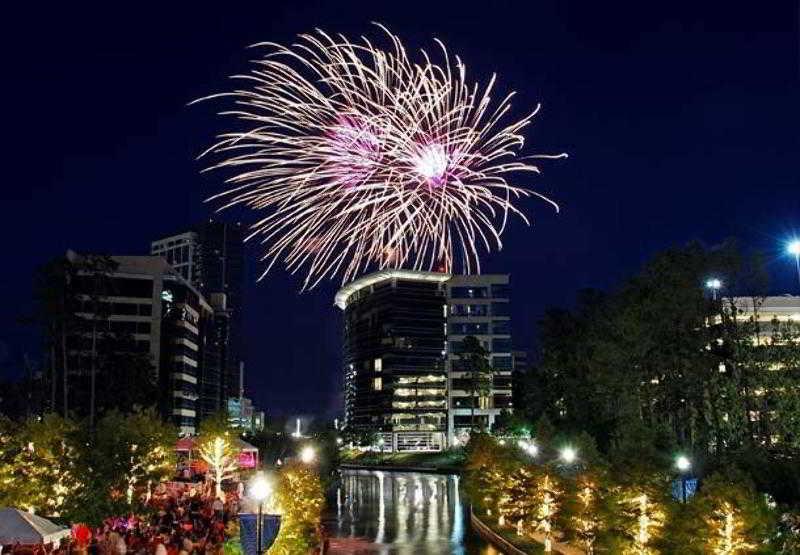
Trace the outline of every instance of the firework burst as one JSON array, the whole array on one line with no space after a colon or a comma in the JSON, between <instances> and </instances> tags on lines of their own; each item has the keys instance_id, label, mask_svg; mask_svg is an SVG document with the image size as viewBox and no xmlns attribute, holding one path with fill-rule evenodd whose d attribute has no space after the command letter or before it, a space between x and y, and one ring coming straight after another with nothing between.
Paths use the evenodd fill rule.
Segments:
<instances>
[{"instance_id":1,"label":"firework burst","mask_svg":"<svg viewBox=\"0 0 800 555\"><path fill-rule=\"evenodd\" d=\"M273 43L256 44L268 50L248 74L235 76L244 87L208 98L233 97L236 108L222 113L238 119L241 130L223 134L205 154L215 154L219 160L210 169L227 169L232 175L227 179L228 189L208 200L223 200L220 210L242 204L262 214L247 239L259 238L264 246L265 275L279 260L292 272L305 271L304 289L313 287L326 278L340 276L345 283L366 270L404 267L422 270L480 272L479 251L502 247L501 237L510 212L529 222L512 201L532 194L557 207L552 201L530 189L510 184L510 179L539 170L530 160L565 156L517 156L525 143L521 133L539 109L518 120L507 121L512 93L493 103L494 75L485 86L467 83L465 66L458 57L452 58L440 41L441 61L436 64L424 50L418 62L412 62L399 38L383 27L390 46L378 49L367 38L357 44L340 35L333 37L321 31L301 36L299 42L288 47Z\"/></svg>"}]
</instances>

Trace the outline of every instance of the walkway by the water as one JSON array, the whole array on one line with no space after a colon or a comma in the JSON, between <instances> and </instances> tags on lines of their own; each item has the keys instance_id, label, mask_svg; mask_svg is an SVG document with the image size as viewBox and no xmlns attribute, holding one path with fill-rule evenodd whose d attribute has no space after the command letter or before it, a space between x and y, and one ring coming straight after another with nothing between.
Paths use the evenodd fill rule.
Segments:
<instances>
[{"instance_id":1,"label":"walkway by the water","mask_svg":"<svg viewBox=\"0 0 800 555\"><path fill-rule=\"evenodd\" d=\"M392 472L357 470L343 470L341 484L333 493L332 505L335 509L335 521L327 523L330 535L328 552L335 555L354 554L407 555L502 555L472 532L458 486L458 476L410 472Z\"/></svg>"}]
</instances>

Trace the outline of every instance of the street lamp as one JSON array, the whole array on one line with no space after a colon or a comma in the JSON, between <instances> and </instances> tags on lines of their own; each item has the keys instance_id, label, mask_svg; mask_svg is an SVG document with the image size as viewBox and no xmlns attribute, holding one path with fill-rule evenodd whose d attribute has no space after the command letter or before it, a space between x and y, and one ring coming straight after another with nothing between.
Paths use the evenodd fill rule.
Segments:
<instances>
[{"instance_id":1,"label":"street lamp","mask_svg":"<svg viewBox=\"0 0 800 555\"><path fill-rule=\"evenodd\" d=\"M687 475L691 468L691 460L687 457L683 455L676 457L675 466L680 473L681 477L682 498L682 502L686 504L687 498L687 490L686 486L687 482Z\"/></svg>"},{"instance_id":2,"label":"street lamp","mask_svg":"<svg viewBox=\"0 0 800 555\"><path fill-rule=\"evenodd\" d=\"M562 448L560 452L560 457L563 462L567 464L572 464L577 458L577 452L574 448L570 446L565 446L567 447Z\"/></svg>"},{"instance_id":3,"label":"street lamp","mask_svg":"<svg viewBox=\"0 0 800 555\"><path fill-rule=\"evenodd\" d=\"M312 446L307 445L301 450L300 455L300 460L305 464L311 464L316 458L316 452Z\"/></svg>"},{"instance_id":4,"label":"street lamp","mask_svg":"<svg viewBox=\"0 0 800 555\"><path fill-rule=\"evenodd\" d=\"M269 481L260 472L252 481L250 485L250 495L258 504L258 517L256 527L256 531L257 553L262 553L262 538L263 516L263 503L270 495L272 491L272 487Z\"/></svg>"},{"instance_id":5,"label":"street lamp","mask_svg":"<svg viewBox=\"0 0 800 555\"><path fill-rule=\"evenodd\" d=\"M795 257L796 266L798 275L798 281L800 284L800 239L794 239L788 243L787 248L787 252Z\"/></svg>"},{"instance_id":6,"label":"street lamp","mask_svg":"<svg viewBox=\"0 0 800 555\"><path fill-rule=\"evenodd\" d=\"M722 287L722 283L719 279L715 278L711 278L706 281L706 287L712 291L712 298L715 302L717 299L717 291Z\"/></svg>"}]
</instances>

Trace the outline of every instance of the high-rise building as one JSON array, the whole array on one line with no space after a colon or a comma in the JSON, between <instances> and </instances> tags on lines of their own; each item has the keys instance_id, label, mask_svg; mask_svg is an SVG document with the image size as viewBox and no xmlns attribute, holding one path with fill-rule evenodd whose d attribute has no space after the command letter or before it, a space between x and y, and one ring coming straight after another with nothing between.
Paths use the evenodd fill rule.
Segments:
<instances>
[{"instance_id":1,"label":"high-rise building","mask_svg":"<svg viewBox=\"0 0 800 555\"><path fill-rule=\"evenodd\" d=\"M222 369L219 377L222 391L216 411L224 407L228 397L237 396L239 392L239 364L242 360L243 298L244 264L243 232L241 225L209 220L186 232L156 240L151 243L151 254L163 257L213 303L215 312L215 341L219 343L221 350Z\"/></svg>"},{"instance_id":2,"label":"high-rise building","mask_svg":"<svg viewBox=\"0 0 800 555\"><path fill-rule=\"evenodd\" d=\"M441 450L446 444L447 410L447 392L445 315L446 297L444 283L450 276L438 273L392 270L374 273L359 279L342 288L336 295L335 304L344 311L344 371L345 403L344 430L354 434L379 434L379 444L392 451Z\"/></svg>"},{"instance_id":3,"label":"high-rise building","mask_svg":"<svg viewBox=\"0 0 800 555\"><path fill-rule=\"evenodd\" d=\"M447 318L448 340L449 408L448 428L451 441L475 428L491 429L497 416L503 410L512 410L512 374L513 368L508 275L457 275L447 281L448 314ZM491 376L488 385L478 392L473 384L473 376L466 370L462 356L464 339L468 336L474 336L488 354Z\"/></svg>"},{"instance_id":4,"label":"high-rise building","mask_svg":"<svg viewBox=\"0 0 800 555\"><path fill-rule=\"evenodd\" d=\"M204 395L220 395L203 389L201 385L209 372L213 374L214 347L206 343L206 334L212 323L213 309L200 292L160 256L120 256L104 257L112 263L95 270L87 270L86 258L69 250L67 257L78 270L72 287L77 300L77 315L83 322L93 322L101 334L127 334L130 338L132 351L148 353L160 394L158 401L161 412L178 426L182 433L194 433L196 429L199 399ZM91 361L91 346L87 336L87 325L76 330L70 342L70 374L79 377L87 375ZM86 388L86 380L71 380L70 395L80 396L76 388Z\"/></svg>"},{"instance_id":5,"label":"high-rise building","mask_svg":"<svg viewBox=\"0 0 800 555\"><path fill-rule=\"evenodd\" d=\"M439 450L457 440L457 435L474 427L491 427L500 410L512 410L511 389L512 360L508 275L454 276L443 273L402 270L385 270L362 277L343 287L336 295L335 304L344 311L344 429L355 434L379 434L380 443L386 450L401 451ZM470 382L475 377L466 371L462 361L463 339L473 335L486 350L491 386L479 396Z\"/></svg>"},{"instance_id":6,"label":"high-rise building","mask_svg":"<svg viewBox=\"0 0 800 555\"><path fill-rule=\"evenodd\" d=\"M190 231L182 234L167 237L151 243L151 255L161 256L174 268L180 273L182 277L196 287L200 286L199 276L200 268L198 254L198 236L196 232Z\"/></svg>"}]
</instances>

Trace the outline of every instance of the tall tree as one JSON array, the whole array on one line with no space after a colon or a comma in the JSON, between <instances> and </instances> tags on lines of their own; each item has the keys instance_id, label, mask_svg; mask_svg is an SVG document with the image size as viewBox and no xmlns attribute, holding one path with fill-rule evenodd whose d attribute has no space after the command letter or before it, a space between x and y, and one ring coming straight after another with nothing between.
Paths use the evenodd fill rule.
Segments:
<instances>
[{"instance_id":1,"label":"tall tree","mask_svg":"<svg viewBox=\"0 0 800 555\"><path fill-rule=\"evenodd\" d=\"M100 255L88 255L73 258L77 263L78 271L84 286L81 292L84 299L84 307L89 309L85 312L90 335L89 404L89 422L90 428L94 427L96 420L96 390L98 366L98 343L101 339L101 334L108 331L108 320L111 310L111 305L107 298L113 294L113 282L110 275L117 269L118 264L108 256Z\"/></svg>"},{"instance_id":2,"label":"tall tree","mask_svg":"<svg viewBox=\"0 0 800 555\"><path fill-rule=\"evenodd\" d=\"M34 279L35 312L28 319L42 330L47 354L45 358L49 363L49 411L56 411L57 396L60 380L61 394L61 412L65 418L69 411L69 360L68 337L75 332L77 324L76 313L76 301L74 290L75 267L65 256L50 261L37 269Z\"/></svg>"},{"instance_id":3,"label":"tall tree","mask_svg":"<svg viewBox=\"0 0 800 555\"><path fill-rule=\"evenodd\" d=\"M480 402L491 394L493 381L492 369L488 359L489 353L482 345L478 339L473 336L466 336L463 341L460 355L461 367L466 373L467 384L471 399L471 430L476 430L476 409Z\"/></svg>"}]
</instances>

